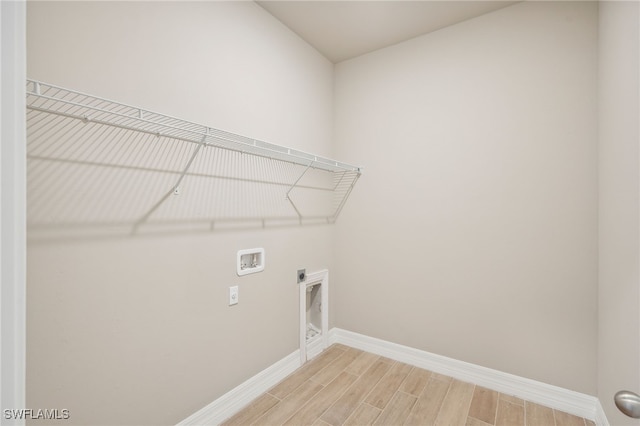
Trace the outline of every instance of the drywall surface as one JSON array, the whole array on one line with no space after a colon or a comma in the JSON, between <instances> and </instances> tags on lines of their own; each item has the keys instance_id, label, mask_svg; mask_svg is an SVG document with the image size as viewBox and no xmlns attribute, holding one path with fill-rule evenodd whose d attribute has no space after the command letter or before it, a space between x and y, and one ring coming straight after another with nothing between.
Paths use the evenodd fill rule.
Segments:
<instances>
[{"instance_id":1,"label":"drywall surface","mask_svg":"<svg viewBox=\"0 0 640 426\"><path fill-rule=\"evenodd\" d=\"M68 235L57 229L56 238L39 239L31 231L28 246L28 278L27 407L69 409L70 418L63 424L175 424L257 373L298 348L298 293L295 270L304 267L309 271L331 267L331 226L306 226L262 227L253 223L231 229L191 228L131 235L114 232L106 223L101 236L86 236L82 227L68 222ZM28 77L156 111L262 140L328 156L331 150L333 65L253 2L28 2ZM266 252L266 269L261 273L240 277L236 276L236 250L263 246ZM61 178L57 162L32 168L30 191L37 191L39 182ZM53 210L68 209L82 215L85 205L63 206L68 194L63 191L45 195ZM104 182L118 187L126 200L127 190L154 183L146 179ZM103 203L110 214L129 207L116 196ZM227 292L232 285L239 285L239 304L229 308ZM94 167L98 177L105 167Z\"/></svg>"},{"instance_id":2,"label":"drywall surface","mask_svg":"<svg viewBox=\"0 0 640 426\"><path fill-rule=\"evenodd\" d=\"M337 225L331 301L338 327L589 394L596 394L597 296L597 81L597 5L592 2L524 2L337 65L335 79L335 156L363 164L365 173Z\"/></svg>"},{"instance_id":3,"label":"drywall surface","mask_svg":"<svg viewBox=\"0 0 640 426\"><path fill-rule=\"evenodd\" d=\"M612 398L618 390L640 391L640 332L639 325L640 303L640 164L640 135L638 118L640 114L640 29L640 9L637 2L600 2L599 19L599 147L598 151L599 177L599 294L598 395L611 425L638 424L638 420L631 419L618 411Z\"/></svg>"}]
</instances>

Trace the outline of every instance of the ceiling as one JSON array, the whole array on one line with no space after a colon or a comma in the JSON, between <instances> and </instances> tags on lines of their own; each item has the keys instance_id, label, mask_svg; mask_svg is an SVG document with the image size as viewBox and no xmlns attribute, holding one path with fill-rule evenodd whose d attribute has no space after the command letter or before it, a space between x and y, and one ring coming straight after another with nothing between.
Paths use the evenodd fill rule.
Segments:
<instances>
[{"instance_id":1,"label":"ceiling","mask_svg":"<svg viewBox=\"0 0 640 426\"><path fill-rule=\"evenodd\" d=\"M422 35L510 5L517 1L460 1L456 0L440 1L398 1L394 0L378 1L272 1L256 1L261 6L334 63L348 59Z\"/></svg>"}]
</instances>

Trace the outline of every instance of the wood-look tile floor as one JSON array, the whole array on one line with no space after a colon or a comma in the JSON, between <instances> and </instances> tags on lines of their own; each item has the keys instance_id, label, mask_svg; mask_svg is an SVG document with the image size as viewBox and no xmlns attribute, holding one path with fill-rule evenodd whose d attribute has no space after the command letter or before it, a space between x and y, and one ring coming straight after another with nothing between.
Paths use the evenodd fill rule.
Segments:
<instances>
[{"instance_id":1,"label":"wood-look tile floor","mask_svg":"<svg viewBox=\"0 0 640 426\"><path fill-rule=\"evenodd\" d=\"M507 425L534 426L595 426L592 421L432 372L342 345L332 345L316 358L304 365L238 413L224 422L223 425L425 425L467 426Z\"/></svg>"}]
</instances>

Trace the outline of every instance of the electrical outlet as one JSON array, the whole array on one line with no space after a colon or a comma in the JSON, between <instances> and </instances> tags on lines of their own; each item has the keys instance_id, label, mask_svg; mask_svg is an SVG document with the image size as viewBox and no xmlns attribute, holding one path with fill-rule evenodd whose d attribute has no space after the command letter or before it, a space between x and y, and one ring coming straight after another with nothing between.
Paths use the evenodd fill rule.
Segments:
<instances>
[{"instance_id":1,"label":"electrical outlet","mask_svg":"<svg viewBox=\"0 0 640 426\"><path fill-rule=\"evenodd\" d=\"M229 306L231 306L237 304L239 300L239 293L238 286L231 286L233 287L229 287Z\"/></svg>"}]
</instances>

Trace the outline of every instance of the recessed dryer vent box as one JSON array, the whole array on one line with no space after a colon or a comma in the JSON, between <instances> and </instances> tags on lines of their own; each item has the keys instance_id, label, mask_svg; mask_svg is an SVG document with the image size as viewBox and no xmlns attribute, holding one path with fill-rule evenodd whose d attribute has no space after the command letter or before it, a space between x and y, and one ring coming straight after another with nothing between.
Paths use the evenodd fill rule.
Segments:
<instances>
[{"instance_id":1,"label":"recessed dryer vent box","mask_svg":"<svg viewBox=\"0 0 640 426\"><path fill-rule=\"evenodd\" d=\"M299 284L300 304L300 357L303 364L316 356L328 347L328 305L329 301L328 294L329 279L327 269L315 272L306 274L305 280Z\"/></svg>"},{"instance_id":2,"label":"recessed dryer vent box","mask_svg":"<svg viewBox=\"0 0 640 426\"><path fill-rule=\"evenodd\" d=\"M253 249L238 250L237 255L237 275L241 276L254 273L260 272L264 270L265 262L265 252L263 248L255 248Z\"/></svg>"}]
</instances>

